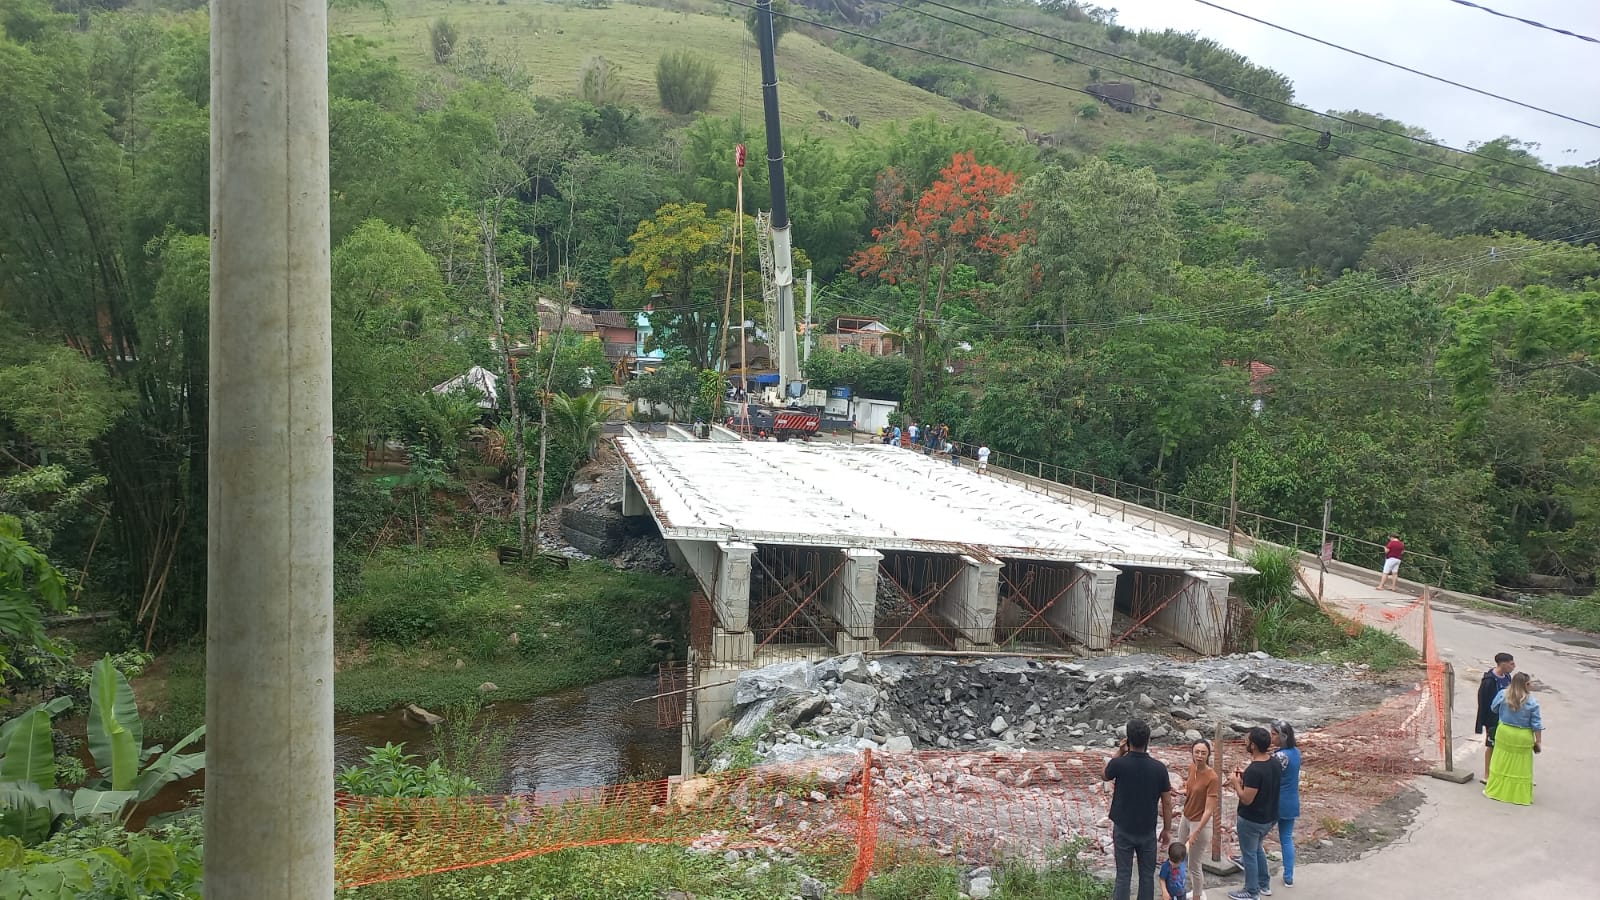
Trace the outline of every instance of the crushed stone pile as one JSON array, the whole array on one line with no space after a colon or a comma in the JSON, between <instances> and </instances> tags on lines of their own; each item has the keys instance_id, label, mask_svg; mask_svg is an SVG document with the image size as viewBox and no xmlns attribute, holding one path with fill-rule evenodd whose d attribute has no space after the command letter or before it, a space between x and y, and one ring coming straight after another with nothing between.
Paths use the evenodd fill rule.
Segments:
<instances>
[{"instance_id":1,"label":"crushed stone pile","mask_svg":"<svg viewBox=\"0 0 1600 900\"><path fill-rule=\"evenodd\" d=\"M1153 745L1180 745L1213 735L1219 722L1230 736L1281 717L1305 730L1357 715L1406 687L1366 677L1360 666L1286 662L1258 652L1185 663L1149 654L1047 661L1018 657L967 659L906 655L841 657L814 663L792 660L745 672L736 679L733 712L711 732L734 740L713 744L708 770L718 772L732 764L731 742L753 739L756 758L764 762L785 762L870 749L899 753L921 750L981 751L1082 750L1115 746L1124 735L1127 719L1138 716L1151 724Z\"/></svg>"}]
</instances>

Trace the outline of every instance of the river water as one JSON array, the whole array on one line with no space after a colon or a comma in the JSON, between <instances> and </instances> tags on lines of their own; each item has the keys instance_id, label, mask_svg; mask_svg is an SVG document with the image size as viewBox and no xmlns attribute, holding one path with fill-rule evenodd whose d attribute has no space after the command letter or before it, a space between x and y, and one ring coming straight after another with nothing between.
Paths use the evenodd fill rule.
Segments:
<instances>
[{"instance_id":1,"label":"river water","mask_svg":"<svg viewBox=\"0 0 1600 900\"><path fill-rule=\"evenodd\" d=\"M483 786L492 793L524 793L602 786L625 781L679 774L680 730L657 728L655 701L631 702L656 693L657 681L647 677L615 678L583 687L567 689L527 701L495 703L490 709L497 720L510 727L503 783ZM399 742L423 765L433 747L430 730L413 724L398 710L357 716L340 715L335 718L335 767L359 764L367 754L367 747ZM204 787L202 773L171 785L138 809L129 826L140 828L151 816L178 810L192 801L191 792Z\"/></svg>"},{"instance_id":2,"label":"river water","mask_svg":"<svg viewBox=\"0 0 1600 900\"><path fill-rule=\"evenodd\" d=\"M680 730L657 728L655 701L631 702L656 693L656 680L641 677L614 679L550 694L529 701L494 704L493 715L511 729L503 784L484 787L500 793L523 793L600 786L631 780L678 774L680 755ZM405 743L407 752L426 758L433 745L430 731L407 720L400 711L335 718L335 766L359 764L370 746L381 746L386 742Z\"/></svg>"}]
</instances>

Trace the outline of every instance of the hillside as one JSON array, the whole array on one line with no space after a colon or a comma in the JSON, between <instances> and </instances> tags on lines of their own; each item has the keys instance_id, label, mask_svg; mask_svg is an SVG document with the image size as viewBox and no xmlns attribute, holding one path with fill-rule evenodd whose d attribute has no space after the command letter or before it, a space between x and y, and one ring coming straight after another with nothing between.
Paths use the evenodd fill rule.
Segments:
<instances>
[{"instance_id":1,"label":"hillside","mask_svg":"<svg viewBox=\"0 0 1600 900\"><path fill-rule=\"evenodd\" d=\"M601 55L619 67L629 104L660 113L653 68L663 49L687 48L712 57L721 73L708 115L760 117L760 65L740 7L711 0L678 0L671 8L623 3L600 9L542 0L498 0L497 4L470 5L432 0L397 0L387 14L366 8L332 10L330 28L336 33L363 36L418 71L437 70L428 47L428 25L444 17L459 27L459 47L480 40L492 60L519 64L532 79L535 93L557 96L575 96L578 69L590 56ZM901 49L886 53L876 44L803 26L781 39L778 62L785 126L843 140L855 131L842 120L855 115L863 128L925 116L993 125L1014 134L1025 128L1059 144L1092 151L1112 144L1218 132L1214 126L1143 110L1119 114L1084 94L1033 81L973 70ZM1117 80L1111 66L1198 94L1202 99L1138 84L1138 102L1259 131L1273 131L1275 126L1253 115L1216 106L1217 93L1200 83L1159 74L1012 31L1008 36L1079 61L1072 62L902 11L891 11L872 24L847 26L866 33L941 51L1048 82L1081 88L1096 80ZM1044 13L1010 9L1007 19L1089 45L1110 47L1099 24L1052 21ZM914 79L954 96L958 93L945 87L954 80L988 98L964 101L973 109L902 79ZM1154 58L1144 47L1119 46L1116 52ZM823 14L796 6L796 15L819 20Z\"/></svg>"},{"instance_id":2,"label":"hillside","mask_svg":"<svg viewBox=\"0 0 1600 900\"><path fill-rule=\"evenodd\" d=\"M375 40L382 51L419 70L437 70L428 46L428 27L436 18L446 17L459 28L461 47L474 38L482 40L495 60L514 60L530 74L536 94L575 97L578 68L591 56L601 55L618 67L626 87L625 102L661 115L653 73L662 50L684 48L712 57L720 71L709 115L729 117L747 116L760 128L761 87L758 55L737 8L717 3L714 8L731 12L720 16L625 4L595 10L539 0L509 0L502 5L467 5L429 0L402 0L392 5L388 22L376 9L336 10L331 14L330 29L336 33L356 34ZM979 123L988 117L843 56L806 35L791 33L783 38L778 55L781 106L786 127L842 139L856 132L842 120L850 114L866 126L930 115ZM834 118L830 123L817 116L824 109Z\"/></svg>"}]
</instances>

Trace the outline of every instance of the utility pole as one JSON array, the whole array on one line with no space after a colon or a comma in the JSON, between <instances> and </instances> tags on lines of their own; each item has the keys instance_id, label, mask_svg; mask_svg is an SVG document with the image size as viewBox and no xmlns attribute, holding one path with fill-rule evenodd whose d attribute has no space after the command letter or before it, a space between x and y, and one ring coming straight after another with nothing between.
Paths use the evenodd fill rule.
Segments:
<instances>
[{"instance_id":1,"label":"utility pole","mask_svg":"<svg viewBox=\"0 0 1600 900\"><path fill-rule=\"evenodd\" d=\"M812 271L809 267L806 271L805 290L805 321L803 362L809 362L809 356L811 351L813 322L812 321L812 303L813 299L812 286Z\"/></svg>"},{"instance_id":2,"label":"utility pole","mask_svg":"<svg viewBox=\"0 0 1600 900\"><path fill-rule=\"evenodd\" d=\"M331 407L330 266L326 4L281 0L214 0L211 11L210 176L210 355L205 840L204 878L208 897L296 900L334 896L332 559L333 425Z\"/></svg>"},{"instance_id":3,"label":"utility pole","mask_svg":"<svg viewBox=\"0 0 1600 900\"><path fill-rule=\"evenodd\" d=\"M1227 527L1228 533L1228 545L1227 552L1231 556L1235 553L1235 531L1237 512L1238 457L1235 455L1232 460L1230 483L1230 490L1229 511Z\"/></svg>"},{"instance_id":4,"label":"utility pole","mask_svg":"<svg viewBox=\"0 0 1600 900\"><path fill-rule=\"evenodd\" d=\"M1331 520L1331 498L1326 498L1319 545L1319 576L1317 598L1319 604L1324 598L1324 585L1328 562L1332 554L1328 538L1328 532Z\"/></svg>"}]
</instances>

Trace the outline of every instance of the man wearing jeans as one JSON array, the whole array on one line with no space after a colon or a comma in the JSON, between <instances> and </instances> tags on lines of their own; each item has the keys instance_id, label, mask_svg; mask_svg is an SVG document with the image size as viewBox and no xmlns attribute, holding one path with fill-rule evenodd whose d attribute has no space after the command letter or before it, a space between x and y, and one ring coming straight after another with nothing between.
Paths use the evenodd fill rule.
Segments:
<instances>
[{"instance_id":1,"label":"man wearing jeans","mask_svg":"<svg viewBox=\"0 0 1600 900\"><path fill-rule=\"evenodd\" d=\"M1230 786L1238 798L1236 825L1241 854L1240 861L1245 877L1244 889L1228 894L1230 900L1252 900L1271 895L1267 862L1262 842L1278 822L1281 776L1281 767L1273 760L1271 750L1272 740L1268 729L1257 726L1248 734L1248 746L1251 762L1242 770L1237 770L1230 776Z\"/></svg>"},{"instance_id":2,"label":"man wearing jeans","mask_svg":"<svg viewBox=\"0 0 1600 900\"><path fill-rule=\"evenodd\" d=\"M1147 751L1151 728L1143 720L1135 718L1126 723L1126 736L1115 757L1107 762L1103 778L1114 783L1110 817L1113 822L1113 843L1116 868L1114 900L1130 900L1133 862L1137 856L1139 871L1138 900L1154 900L1156 883L1157 847L1167 845L1170 833L1172 802L1172 788L1167 766L1149 756ZM1161 819L1159 841L1156 834L1158 805Z\"/></svg>"}]
</instances>

